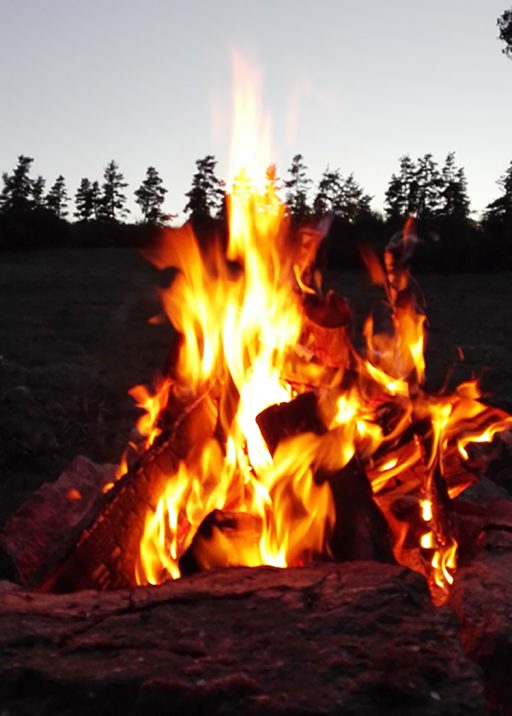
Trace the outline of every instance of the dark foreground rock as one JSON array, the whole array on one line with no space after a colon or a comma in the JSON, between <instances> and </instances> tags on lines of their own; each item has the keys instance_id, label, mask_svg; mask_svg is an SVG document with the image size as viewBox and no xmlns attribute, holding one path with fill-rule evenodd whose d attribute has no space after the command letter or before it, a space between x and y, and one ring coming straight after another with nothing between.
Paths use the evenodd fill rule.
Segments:
<instances>
[{"instance_id":1,"label":"dark foreground rock","mask_svg":"<svg viewBox=\"0 0 512 716\"><path fill-rule=\"evenodd\" d=\"M17 716L40 714L210 714L454 714L474 715L486 713L483 681L480 669L465 656L460 643L458 622L450 608L434 608L422 577L394 565L362 562L318 565L287 570L237 568L198 575L159 587L106 593L82 592L69 595L37 595L7 582L0 583L0 712Z\"/></svg>"},{"instance_id":2,"label":"dark foreground rock","mask_svg":"<svg viewBox=\"0 0 512 716\"><path fill-rule=\"evenodd\" d=\"M485 680L489 707L493 713L508 716L512 715L512 506L510 502L499 501L487 509L492 517L485 533L485 544L468 566L464 566L458 571L451 599L451 603L460 621L461 629L461 643L468 656L481 666Z\"/></svg>"},{"instance_id":3,"label":"dark foreground rock","mask_svg":"<svg viewBox=\"0 0 512 716\"><path fill-rule=\"evenodd\" d=\"M27 586L37 585L44 574L46 563L53 565L63 558L72 547L87 524L95 518L100 506L105 501L103 487L115 479L116 466L112 464L98 465L84 456L77 456L61 474L57 480L45 483L28 498L0 529L0 579L8 579Z\"/></svg>"}]
</instances>

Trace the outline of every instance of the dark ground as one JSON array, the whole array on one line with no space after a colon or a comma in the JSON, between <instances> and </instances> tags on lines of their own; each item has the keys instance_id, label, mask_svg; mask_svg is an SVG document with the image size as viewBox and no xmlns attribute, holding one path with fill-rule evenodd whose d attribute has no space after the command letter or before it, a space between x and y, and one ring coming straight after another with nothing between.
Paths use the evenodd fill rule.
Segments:
<instances>
[{"instance_id":1,"label":"dark ground","mask_svg":"<svg viewBox=\"0 0 512 716\"><path fill-rule=\"evenodd\" d=\"M41 483L55 478L78 452L98 462L114 462L120 457L137 414L127 390L134 384L149 381L165 360L171 334L168 326L147 324L147 319L158 312L157 273L134 252L112 249L90 249L73 251L49 251L0 254L0 524ZM458 379L480 374L484 389L492 393L492 401L512 404L512 273L446 276L427 275L420 278L427 299L429 322L429 379L432 386L440 386L451 366ZM363 315L380 293L368 287L365 276L349 271L331 276L332 282L349 297L359 317ZM457 345L462 347L466 364L458 365Z\"/></svg>"}]
</instances>

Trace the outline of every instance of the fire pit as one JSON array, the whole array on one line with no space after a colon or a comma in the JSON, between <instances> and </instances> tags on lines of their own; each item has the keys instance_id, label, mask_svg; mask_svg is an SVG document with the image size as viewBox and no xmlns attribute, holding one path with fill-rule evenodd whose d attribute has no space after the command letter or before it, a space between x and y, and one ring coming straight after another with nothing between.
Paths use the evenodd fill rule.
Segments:
<instances>
[{"instance_id":1,"label":"fire pit","mask_svg":"<svg viewBox=\"0 0 512 716\"><path fill-rule=\"evenodd\" d=\"M166 371L151 391L139 385L132 393L145 412L137 425L141 438L131 443L119 469L77 464L45 503L49 520L33 545L28 525L38 511L37 502L25 507L6 524L0 537L6 576L37 592L4 586L5 647L14 665L6 673L4 698L9 702L36 671L39 680L33 694L68 699L73 712L86 690L95 709L109 709L116 692L126 706L136 696L136 713L162 708L217 713L331 713L394 709L397 700L422 713L484 712L484 684L472 658L484 669L488 701L501 708L512 708L507 686L510 673L510 618L504 606L511 596L507 534L512 527L512 510L509 502L474 503L460 497L488 471L498 452L509 457L507 441L494 438L512 429L512 415L482 402L477 381L461 383L454 391L429 392L425 386L425 309L408 267L414 236L413 220L387 245L382 261L368 252L364 257L373 283L382 287L384 303L365 323L361 342L355 335L350 305L338 292L323 290L318 252L326 226L292 226L273 184L244 168L237 170L228 199L229 233L200 244L190 225L164 232L146 254L157 267L177 270L171 286L162 293L162 304L177 333ZM123 654L123 665L115 668L99 655L102 649ZM478 610L487 582L493 585L483 625ZM16 646L33 639L31 654L24 659ZM461 648L458 623L449 607L435 610L450 601L463 627ZM253 106L243 92L236 106Z\"/></svg>"}]
</instances>

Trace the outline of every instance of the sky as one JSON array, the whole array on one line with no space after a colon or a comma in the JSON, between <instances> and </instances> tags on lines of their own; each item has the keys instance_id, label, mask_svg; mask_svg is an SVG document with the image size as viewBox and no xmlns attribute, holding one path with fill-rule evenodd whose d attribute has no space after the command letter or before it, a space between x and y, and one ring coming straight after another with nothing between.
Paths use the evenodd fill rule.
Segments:
<instances>
[{"instance_id":1,"label":"sky","mask_svg":"<svg viewBox=\"0 0 512 716\"><path fill-rule=\"evenodd\" d=\"M302 153L311 178L317 182L327 165L355 178L373 198L372 207L382 211L386 187L403 153L415 158L430 151L441 165L448 151L456 151L456 163L465 167L472 207L476 214L501 193L496 182L512 161L512 61L504 57L495 20L511 3L505 0L239 0L0 0L0 172L11 172L20 153L34 158L33 175L42 174L50 185L61 172L65 176L69 194L73 196L81 177L101 180L106 163L115 158L127 181L133 220L141 217L132 200L149 164L157 168L168 191L165 209L181 217L197 159L213 153L218 160L218 176L224 178L228 172L231 125L232 54L234 50L261 71L263 106L271 114L272 154L283 177L294 154Z\"/></svg>"}]
</instances>

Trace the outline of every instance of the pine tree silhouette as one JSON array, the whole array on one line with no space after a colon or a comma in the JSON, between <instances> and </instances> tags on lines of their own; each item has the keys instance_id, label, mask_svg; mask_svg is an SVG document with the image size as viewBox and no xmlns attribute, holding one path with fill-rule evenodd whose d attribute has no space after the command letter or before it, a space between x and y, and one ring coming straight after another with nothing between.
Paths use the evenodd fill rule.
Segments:
<instances>
[{"instance_id":1,"label":"pine tree silhouette","mask_svg":"<svg viewBox=\"0 0 512 716\"><path fill-rule=\"evenodd\" d=\"M289 178L283 182L287 190L286 197L286 201L292 218L297 221L303 220L310 212L308 201L308 192L311 181L307 176L307 168L304 163L302 154L297 154L292 158L292 163L288 170Z\"/></svg>"},{"instance_id":2,"label":"pine tree silhouette","mask_svg":"<svg viewBox=\"0 0 512 716\"><path fill-rule=\"evenodd\" d=\"M165 223L172 215L166 214L162 211L162 207L167 191L163 186L163 182L155 168L151 166L146 170L146 176L140 186L134 193L136 197L136 202L140 208L145 222L156 225Z\"/></svg>"},{"instance_id":3,"label":"pine tree silhouette","mask_svg":"<svg viewBox=\"0 0 512 716\"><path fill-rule=\"evenodd\" d=\"M119 166L115 160L111 160L104 170L104 179L100 201L98 215L102 220L112 222L117 222L126 217L129 211L126 207L126 195L122 192L128 185L124 180L124 176L119 170Z\"/></svg>"},{"instance_id":4,"label":"pine tree silhouette","mask_svg":"<svg viewBox=\"0 0 512 716\"><path fill-rule=\"evenodd\" d=\"M91 219L98 218L98 213L100 206L100 189L97 180L91 183L89 179L84 176L81 181L75 195L75 209L74 216L79 221L90 221Z\"/></svg>"},{"instance_id":5,"label":"pine tree silhouette","mask_svg":"<svg viewBox=\"0 0 512 716\"><path fill-rule=\"evenodd\" d=\"M196 171L193 176L191 189L184 195L189 198L184 210L193 219L217 216L222 208L223 201L225 193L223 183L215 176L216 158L212 154L196 161Z\"/></svg>"},{"instance_id":6,"label":"pine tree silhouette","mask_svg":"<svg viewBox=\"0 0 512 716\"><path fill-rule=\"evenodd\" d=\"M63 218L67 216L67 208L68 198L65 184L65 180L63 176L59 175L47 194L44 202L46 207L51 211L59 218Z\"/></svg>"},{"instance_id":7,"label":"pine tree silhouette","mask_svg":"<svg viewBox=\"0 0 512 716\"><path fill-rule=\"evenodd\" d=\"M25 211L33 207L32 194L33 183L29 175L33 159L24 155L19 155L17 165L11 174L4 173L2 177L4 185L0 197L0 207L4 212L11 211Z\"/></svg>"}]
</instances>

